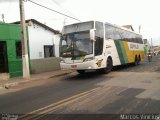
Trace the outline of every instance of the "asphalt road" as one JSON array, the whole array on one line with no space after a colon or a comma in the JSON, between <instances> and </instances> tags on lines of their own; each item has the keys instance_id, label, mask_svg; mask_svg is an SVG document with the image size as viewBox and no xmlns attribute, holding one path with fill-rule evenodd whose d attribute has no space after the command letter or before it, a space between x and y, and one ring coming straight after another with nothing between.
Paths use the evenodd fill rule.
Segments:
<instances>
[{"instance_id":1,"label":"asphalt road","mask_svg":"<svg viewBox=\"0 0 160 120\"><path fill-rule=\"evenodd\" d=\"M34 115L39 114L43 114L40 118L44 119L46 113L71 114L127 114L131 113L147 114L159 114L160 112L160 60L160 56L154 56L152 62L145 61L138 66L128 65L119 67L115 67L111 73L107 74L101 74L94 72L90 72L84 75L80 75L75 72L71 74L60 77L50 79L46 80L42 80L24 84L19 85L11 88L6 92L0 95L0 113L17 114L31 113ZM32 117L35 119L36 116ZM135 117L140 117L139 115Z\"/></svg>"}]
</instances>

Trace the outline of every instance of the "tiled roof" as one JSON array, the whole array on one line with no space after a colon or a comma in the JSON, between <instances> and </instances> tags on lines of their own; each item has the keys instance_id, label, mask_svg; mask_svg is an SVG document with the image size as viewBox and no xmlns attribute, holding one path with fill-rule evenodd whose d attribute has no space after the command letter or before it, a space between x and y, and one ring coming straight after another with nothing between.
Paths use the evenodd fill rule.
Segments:
<instances>
[{"instance_id":1,"label":"tiled roof","mask_svg":"<svg viewBox=\"0 0 160 120\"><path fill-rule=\"evenodd\" d=\"M57 30L54 30L54 29L44 24L43 24L40 22L34 19L29 19L25 21L27 22L25 23L29 23L30 21L39 25L43 27L48 30L51 30L49 31L56 33L54 34L59 34L61 33ZM13 22L13 24L20 24L20 21L16 21L18 22Z\"/></svg>"}]
</instances>

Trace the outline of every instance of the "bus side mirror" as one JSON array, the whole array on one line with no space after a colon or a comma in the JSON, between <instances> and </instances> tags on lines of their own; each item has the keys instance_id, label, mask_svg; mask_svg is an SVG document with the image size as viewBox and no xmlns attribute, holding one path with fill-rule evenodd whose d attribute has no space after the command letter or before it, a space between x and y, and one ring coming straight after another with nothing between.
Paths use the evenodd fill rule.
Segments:
<instances>
[{"instance_id":1,"label":"bus side mirror","mask_svg":"<svg viewBox=\"0 0 160 120\"><path fill-rule=\"evenodd\" d=\"M91 40L95 41L95 29L90 29L90 40Z\"/></svg>"}]
</instances>

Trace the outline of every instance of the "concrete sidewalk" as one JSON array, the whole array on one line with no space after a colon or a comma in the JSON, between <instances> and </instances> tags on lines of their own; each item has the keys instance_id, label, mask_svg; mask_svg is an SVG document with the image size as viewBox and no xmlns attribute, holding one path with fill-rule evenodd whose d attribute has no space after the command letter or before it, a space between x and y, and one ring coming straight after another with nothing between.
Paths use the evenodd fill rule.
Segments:
<instances>
[{"instance_id":1,"label":"concrete sidewalk","mask_svg":"<svg viewBox=\"0 0 160 120\"><path fill-rule=\"evenodd\" d=\"M9 78L11 79L5 80L0 80L0 88L6 88L6 89L10 87L18 85L18 84L30 82L37 80L45 80L47 79L56 77L65 75L69 74L73 72L72 70L58 70L54 71L48 72L37 74L31 74L31 76L29 80L27 79L23 79L23 77Z\"/></svg>"}]
</instances>

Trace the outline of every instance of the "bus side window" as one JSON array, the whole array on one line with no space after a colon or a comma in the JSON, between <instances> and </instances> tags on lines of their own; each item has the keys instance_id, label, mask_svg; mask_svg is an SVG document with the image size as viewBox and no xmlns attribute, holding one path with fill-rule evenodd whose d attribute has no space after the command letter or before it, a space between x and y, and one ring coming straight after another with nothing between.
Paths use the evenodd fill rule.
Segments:
<instances>
[{"instance_id":1,"label":"bus side window","mask_svg":"<svg viewBox=\"0 0 160 120\"><path fill-rule=\"evenodd\" d=\"M102 54L103 50L103 38L97 37L96 36L95 47L95 56L100 55Z\"/></svg>"}]
</instances>

